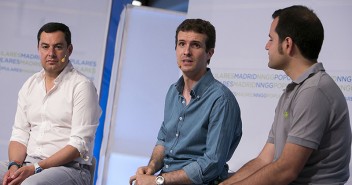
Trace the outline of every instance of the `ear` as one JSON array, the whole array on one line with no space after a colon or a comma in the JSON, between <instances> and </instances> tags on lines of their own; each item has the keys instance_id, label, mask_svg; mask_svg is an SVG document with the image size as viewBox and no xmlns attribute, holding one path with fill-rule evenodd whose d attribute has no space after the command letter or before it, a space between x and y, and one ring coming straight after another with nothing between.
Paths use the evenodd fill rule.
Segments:
<instances>
[{"instance_id":1,"label":"ear","mask_svg":"<svg viewBox=\"0 0 352 185\"><path fill-rule=\"evenodd\" d=\"M293 55L294 53L294 47L295 45L291 37L286 37L284 41L285 42L282 42L284 50L285 50L288 55Z\"/></svg>"},{"instance_id":2,"label":"ear","mask_svg":"<svg viewBox=\"0 0 352 185\"><path fill-rule=\"evenodd\" d=\"M210 48L212 49L209 49L208 53L207 51L208 59L209 60L210 60L215 51L214 48Z\"/></svg>"},{"instance_id":3,"label":"ear","mask_svg":"<svg viewBox=\"0 0 352 185\"><path fill-rule=\"evenodd\" d=\"M73 45L71 43L68 47L68 51L69 55L70 56L73 51Z\"/></svg>"}]
</instances>

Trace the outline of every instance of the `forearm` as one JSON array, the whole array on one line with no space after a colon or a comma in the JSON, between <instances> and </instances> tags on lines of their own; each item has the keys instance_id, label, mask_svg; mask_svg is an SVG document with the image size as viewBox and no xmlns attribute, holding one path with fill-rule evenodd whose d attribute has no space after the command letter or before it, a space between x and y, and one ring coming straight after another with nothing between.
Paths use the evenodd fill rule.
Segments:
<instances>
[{"instance_id":1,"label":"forearm","mask_svg":"<svg viewBox=\"0 0 352 185\"><path fill-rule=\"evenodd\" d=\"M164 150L165 150L163 146L161 145L156 145L154 149L152 155L148 164L148 167L154 170L153 174L154 173L155 173L161 169L163 165L164 155Z\"/></svg>"},{"instance_id":2,"label":"forearm","mask_svg":"<svg viewBox=\"0 0 352 185\"><path fill-rule=\"evenodd\" d=\"M244 180L239 184L262 185L277 185L288 184L296 179L298 175L301 171L306 163L309 157L313 151L313 149L305 147L291 143L286 143L283 151L279 159L271 163L255 173L248 178Z\"/></svg>"},{"instance_id":3,"label":"forearm","mask_svg":"<svg viewBox=\"0 0 352 185\"><path fill-rule=\"evenodd\" d=\"M16 141L10 141L10 143L8 149L8 155L9 161L14 161L18 163L23 163L26 157L26 153L27 147L24 145Z\"/></svg>"},{"instance_id":4,"label":"forearm","mask_svg":"<svg viewBox=\"0 0 352 185\"><path fill-rule=\"evenodd\" d=\"M183 170L179 170L171 172L162 174L162 175L165 179L165 184L170 185L188 184L193 184L193 183L188 177L185 171Z\"/></svg>"},{"instance_id":5,"label":"forearm","mask_svg":"<svg viewBox=\"0 0 352 185\"><path fill-rule=\"evenodd\" d=\"M237 183L229 183L227 184L240 185L276 185L288 184L296 179L301 170L302 170L313 150L313 149L308 148L298 145L290 143L286 143L283 151L279 159L274 162L266 163L269 165L266 165L241 181ZM267 150L274 145L269 144L264 150L261 155L262 157L262 161L269 161L264 159L271 159L262 156L267 156L266 154L270 153L271 149Z\"/></svg>"},{"instance_id":6,"label":"forearm","mask_svg":"<svg viewBox=\"0 0 352 185\"><path fill-rule=\"evenodd\" d=\"M52 167L63 165L68 163L79 157L80 155L79 151L74 147L70 145L67 145L62 149L57 152L48 158L43 160L39 162L39 165L44 169L46 169Z\"/></svg>"},{"instance_id":7,"label":"forearm","mask_svg":"<svg viewBox=\"0 0 352 185\"><path fill-rule=\"evenodd\" d=\"M246 178L262 168L267 165L267 164L260 160L260 159L257 158L252 160L247 163L242 167L230 178L224 182L224 185L233 183L238 182Z\"/></svg>"},{"instance_id":8,"label":"forearm","mask_svg":"<svg viewBox=\"0 0 352 185\"><path fill-rule=\"evenodd\" d=\"M290 183L295 178L292 174L290 169L282 166L279 163L275 162L277 163L272 163L264 167L260 170L249 176L249 178L246 178L236 183L232 184L233 185L282 185Z\"/></svg>"}]
</instances>

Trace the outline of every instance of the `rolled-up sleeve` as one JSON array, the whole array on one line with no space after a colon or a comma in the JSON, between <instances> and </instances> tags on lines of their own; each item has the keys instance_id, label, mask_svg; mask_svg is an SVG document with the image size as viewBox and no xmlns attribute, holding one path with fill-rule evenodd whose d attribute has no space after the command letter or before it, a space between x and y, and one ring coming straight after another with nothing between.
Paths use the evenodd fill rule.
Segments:
<instances>
[{"instance_id":1,"label":"rolled-up sleeve","mask_svg":"<svg viewBox=\"0 0 352 185\"><path fill-rule=\"evenodd\" d=\"M25 96L26 98L26 93L25 89L28 88L28 82L24 84L24 85L21 89L18 94L17 108L15 118L14 124L12 130L12 134L10 140L11 141L16 141L26 146L27 146L30 135L30 125L27 120L26 115L26 109L27 109Z\"/></svg>"},{"instance_id":2,"label":"rolled-up sleeve","mask_svg":"<svg viewBox=\"0 0 352 185\"><path fill-rule=\"evenodd\" d=\"M74 92L73 112L72 117L72 128L70 138L68 144L76 148L80 153L83 160L87 161L91 157L94 143L95 133L99 123L99 119L102 111L99 106L98 99L95 87L90 81L86 81L86 82L78 84Z\"/></svg>"}]
</instances>

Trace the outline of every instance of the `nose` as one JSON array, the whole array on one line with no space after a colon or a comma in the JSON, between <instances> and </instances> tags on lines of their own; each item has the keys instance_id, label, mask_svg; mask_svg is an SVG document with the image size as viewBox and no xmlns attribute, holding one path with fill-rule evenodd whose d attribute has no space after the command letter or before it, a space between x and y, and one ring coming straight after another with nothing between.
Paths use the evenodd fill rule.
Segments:
<instances>
[{"instance_id":1,"label":"nose","mask_svg":"<svg viewBox=\"0 0 352 185\"><path fill-rule=\"evenodd\" d=\"M269 41L268 41L265 46L265 50L269 50L270 45Z\"/></svg>"},{"instance_id":2,"label":"nose","mask_svg":"<svg viewBox=\"0 0 352 185\"><path fill-rule=\"evenodd\" d=\"M190 47L190 45L185 45L183 49L183 54L188 56L189 55L191 54Z\"/></svg>"},{"instance_id":3,"label":"nose","mask_svg":"<svg viewBox=\"0 0 352 185\"><path fill-rule=\"evenodd\" d=\"M48 56L52 58L55 58L56 56L55 52L53 48L49 48L48 51Z\"/></svg>"}]
</instances>

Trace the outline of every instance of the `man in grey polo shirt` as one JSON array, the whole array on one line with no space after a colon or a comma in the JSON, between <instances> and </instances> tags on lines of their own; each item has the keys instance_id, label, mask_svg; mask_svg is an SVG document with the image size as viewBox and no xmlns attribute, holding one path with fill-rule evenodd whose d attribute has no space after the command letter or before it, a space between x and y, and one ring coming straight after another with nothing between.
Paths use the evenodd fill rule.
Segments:
<instances>
[{"instance_id":1,"label":"man in grey polo shirt","mask_svg":"<svg viewBox=\"0 0 352 185\"><path fill-rule=\"evenodd\" d=\"M270 38L265 48L268 50L269 60L268 66L273 69L282 70L292 79L292 83L287 86L276 107L274 121L267 142L259 156L246 164L241 168L230 178L220 185L234 184L241 185L247 184L254 185L290 184L319 185L325 184L332 185L338 185L346 183L349 177L349 165L351 149L351 132L348 107L344 95L331 77L325 71L322 64L317 61L324 37L324 30L321 22L313 11L303 6L293 6L275 11L272 16L274 20L271 25L269 34Z\"/></svg>"}]
</instances>

